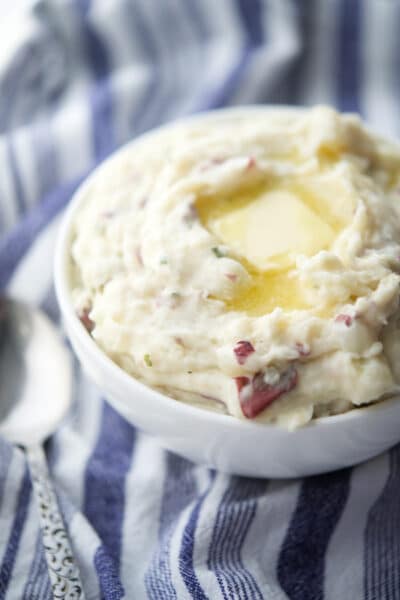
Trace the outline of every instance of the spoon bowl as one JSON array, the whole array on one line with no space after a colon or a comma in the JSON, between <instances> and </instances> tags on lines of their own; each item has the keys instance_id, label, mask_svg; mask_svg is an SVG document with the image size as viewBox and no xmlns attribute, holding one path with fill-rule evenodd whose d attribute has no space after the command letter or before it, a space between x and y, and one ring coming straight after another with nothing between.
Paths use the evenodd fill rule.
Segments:
<instances>
[{"instance_id":1,"label":"spoon bowl","mask_svg":"<svg viewBox=\"0 0 400 600\"><path fill-rule=\"evenodd\" d=\"M0 434L13 443L25 446L41 443L54 432L70 408L72 372L71 358L58 333L47 317L41 312L19 301L1 299L0 307Z\"/></svg>"}]
</instances>

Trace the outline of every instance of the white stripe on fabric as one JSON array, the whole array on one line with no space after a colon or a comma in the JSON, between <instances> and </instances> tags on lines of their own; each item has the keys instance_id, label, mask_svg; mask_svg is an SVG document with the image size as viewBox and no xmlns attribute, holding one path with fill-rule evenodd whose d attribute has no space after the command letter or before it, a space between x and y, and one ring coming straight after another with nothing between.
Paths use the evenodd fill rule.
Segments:
<instances>
[{"instance_id":1,"label":"white stripe on fabric","mask_svg":"<svg viewBox=\"0 0 400 600\"><path fill-rule=\"evenodd\" d=\"M23 12L31 9L37 0L13 0L12 4L8 3L4 3L1 8L3 15L1 16L6 17L7 15L7 19L6 23L9 23L8 18L13 17L17 12L19 17Z\"/></svg>"},{"instance_id":2,"label":"white stripe on fabric","mask_svg":"<svg viewBox=\"0 0 400 600\"><path fill-rule=\"evenodd\" d=\"M195 505L199 497L205 490L197 488L194 500L187 505L185 509L181 511L180 515L173 533L170 544L170 551L169 555L171 574L171 579L176 592L177 598L180 600L192 600L192 596L189 592L182 578L180 571L180 554L182 543L184 529ZM198 483L196 477L196 485Z\"/></svg>"},{"instance_id":3,"label":"white stripe on fabric","mask_svg":"<svg viewBox=\"0 0 400 600\"><path fill-rule=\"evenodd\" d=\"M88 101L89 76L86 62L83 58L85 54L80 33L81 21L73 3L58 3L57 9L51 11L51 16L61 34L65 49L70 59L68 64L69 70L68 77L65 82L66 87L63 91L62 102L58 103L52 121L52 134L62 181L67 181L76 177L87 170L92 163L92 139L90 107Z\"/></svg>"},{"instance_id":4,"label":"white stripe on fabric","mask_svg":"<svg viewBox=\"0 0 400 600\"><path fill-rule=\"evenodd\" d=\"M8 291L13 297L39 305L51 285L52 277L52 261L54 254L54 249L59 223L61 216L57 216L53 221L37 238L27 254L22 258L13 274L8 286Z\"/></svg>"},{"instance_id":5,"label":"white stripe on fabric","mask_svg":"<svg viewBox=\"0 0 400 600\"><path fill-rule=\"evenodd\" d=\"M78 509L82 509L84 498L85 472L88 460L91 456L99 434L102 415L102 401L98 391L87 379L80 368L75 368L75 387L73 393L75 401L72 414L65 426L61 428L53 439L56 460L53 466L55 477L68 495L69 499Z\"/></svg>"},{"instance_id":6,"label":"white stripe on fabric","mask_svg":"<svg viewBox=\"0 0 400 600\"><path fill-rule=\"evenodd\" d=\"M207 562L211 540L212 540L216 516L216 512L229 485L230 477L225 474L219 473L215 475L215 480L206 497L199 515L193 554L193 562L196 575L200 585L208 597L213 600L223 599L222 595L215 573L208 569ZM204 480L202 484L205 488L208 482Z\"/></svg>"},{"instance_id":7,"label":"white stripe on fabric","mask_svg":"<svg viewBox=\"0 0 400 600\"><path fill-rule=\"evenodd\" d=\"M197 489L201 490L205 490L209 487L210 479L210 473L211 473L210 469L204 466L204 467L200 465L195 468L194 473L196 480Z\"/></svg>"},{"instance_id":8,"label":"white stripe on fabric","mask_svg":"<svg viewBox=\"0 0 400 600\"><path fill-rule=\"evenodd\" d=\"M203 0L197 7L206 25L208 33L207 40L202 42L201 53L201 64L200 73L196 74L199 81L199 87L198 98L194 98L195 105L183 106L183 111L188 112L209 107L207 100L216 94L227 77L234 69L240 57L242 47L245 39L242 26L236 11L232 7L232 2L228 0L222 0L218 2L214 0Z\"/></svg>"},{"instance_id":9,"label":"white stripe on fabric","mask_svg":"<svg viewBox=\"0 0 400 600\"><path fill-rule=\"evenodd\" d=\"M30 498L29 505L19 545L11 578L6 596L7 600L21 600L23 597L31 567L36 555L37 539L39 528L38 505L32 491Z\"/></svg>"},{"instance_id":10,"label":"white stripe on fabric","mask_svg":"<svg viewBox=\"0 0 400 600\"><path fill-rule=\"evenodd\" d=\"M324 600L336 600L340 598L350 598L354 600L364 600L364 533L369 512L385 486L389 472L389 455L385 453L377 458L355 468L352 474L350 486L350 492L347 503L340 520L334 531L326 553L326 558L324 584Z\"/></svg>"},{"instance_id":11,"label":"white stripe on fabric","mask_svg":"<svg viewBox=\"0 0 400 600\"><path fill-rule=\"evenodd\" d=\"M12 180L7 147L7 140L5 136L1 136L0 139L0 222L3 222L5 230L11 228L16 222L18 217L17 210L17 203L15 197L15 192Z\"/></svg>"},{"instance_id":12,"label":"white stripe on fabric","mask_svg":"<svg viewBox=\"0 0 400 600\"><path fill-rule=\"evenodd\" d=\"M335 104L335 79L333 75L335 71L335 53L333 49L337 46L337 2L321 2L317 1L312 3L313 9L306 18L312 19L312 33L309 40L302 41L309 45L308 58L306 63L302 65L302 73L300 85L300 96L299 103L309 105L322 103Z\"/></svg>"},{"instance_id":13,"label":"white stripe on fabric","mask_svg":"<svg viewBox=\"0 0 400 600\"><path fill-rule=\"evenodd\" d=\"M299 51L301 42L295 17L293 2L286 0L270 0L263 3L262 20L262 25L264 32L262 46L253 52L251 61L244 75L233 101L234 104L248 104L261 99L266 100L264 90L272 92L277 85L284 77L286 70L290 65L291 61Z\"/></svg>"},{"instance_id":14,"label":"white stripe on fabric","mask_svg":"<svg viewBox=\"0 0 400 600\"><path fill-rule=\"evenodd\" d=\"M112 90L114 131L117 144L121 144L131 138L135 131L136 124L132 117L138 104L155 74L155 70L159 68L159 64L152 61L146 50L146 44L142 38L147 36L135 17L140 15L139 19L144 21L151 37L151 43L156 47L158 39L162 39L162 28L156 27L152 29L139 3L134 7L128 6L126 1L119 0L113 4L94 4L90 14L91 22L95 27L107 49L107 53L110 63L110 72L109 84ZM160 5L157 11L149 11L158 18L164 8ZM159 52L158 57L160 63L168 51L168 47L165 52ZM145 114L140 114L140 125ZM158 85L156 97L162 87ZM157 119L153 124L157 124L161 119ZM142 108L147 111L147 104ZM168 75L170 69L166 69ZM175 100L179 100L178 94Z\"/></svg>"},{"instance_id":15,"label":"white stripe on fabric","mask_svg":"<svg viewBox=\"0 0 400 600\"><path fill-rule=\"evenodd\" d=\"M206 39L200 39L198 30L199 26L188 8L184 8L182 0L173 0L173 7L171 2L172 17L180 25L180 46L175 50L177 65L177 89L181 91L171 105L168 114L168 118L192 113L201 108L209 107L202 105L202 99L207 94L207 90L217 90L237 63L244 40L243 29L235 10L229 10L224 0L218 3L204 2L196 7L199 12L203 10L202 17L207 24L209 35ZM181 52L181 48L185 47L185 53ZM202 7L209 4L208 10Z\"/></svg>"},{"instance_id":16,"label":"white stripe on fabric","mask_svg":"<svg viewBox=\"0 0 400 600\"><path fill-rule=\"evenodd\" d=\"M140 33L137 21L132 13L134 6L128 6L126 2L121 2L121 10L110 24L112 28L113 44L110 51L114 61L119 60L121 64L118 71L114 71L112 81L115 92L114 104L115 108L114 117L114 127L116 138L120 143L125 142L132 137L135 125L132 118L135 108L140 102L151 80L155 66L151 64L150 57L146 56L143 50Z\"/></svg>"},{"instance_id":17,"label":"white stripe on fabric","mask_svg":"<svg viewBox=\"0 0 400 600\"><path fill-rule=\"evenodd\" d=\"M165 12L169 11L169 3L160 3L156 1L157 9L155 9L154 0L138 1L144 19L148 27L152 44L154 45L157 56L157 84L155 91L140 120L139 127L140 133L165 121L168 113L167 110L170 104L177 102L179 98L177 91L176 78L174 71L176 67L173 63L173 55L171 52L171 46L167 40L167 33L164 22L162 22Z\"/></svg>"},{"instance_id":18,"label":"white stripe on fabric","mask_svg":"<svg viewBox=\"0 0 400 600\"><path fill-rule=\"evenodd\" d=\"M398 25L400 16L400 6L396 3L378 3L374 0L366 0L363 4L362 51L363 65L362 94L366 117L370 124L378 129L383 133L392 137L398 135L400 131L399 113L398 108L399 78L398 67L399 33Z\"/></svg>"},{"instance_id":19,"label":"white stripe on fabric","mask_svg":"<svg viewBox=\"0 0 400 600\"><path fill-rule=\"evenodd\" d=\"M160 77L160 69L155 38L158 34L158 28L155 33L152 31L141 2L131 3L125 2L123 11L125 23L126 37L130 44L131 62L126 79L126 92L116 99L121 115L116 109L116 117L119 131L124 132L125 139L145 130L148 126L142 120L148 118L148 114L157 98L161 88Z\"/></svg>"},{"instance_id":20,"label":"white stripe on fabric","mask_svg":"<svg viewBox=\"0 0 400 600\"><path fill-rule=\"evenodd\" d=\"M38 175L35 169L35 164L33 159L30 130L30 127L22 127L13 132L13 146L15 154L16 162L23 187L24 193L24 200L26 201L27 207L34 205L38 197Z\"/></svg>"},{"instance_id":21,"label":"white stripe on fabric","mask_svg":"<svg viewBox=\"0 0 400 600\"><path fill-rule=\"evenodd\" d=\"M30 2L26 1L19 9L14 11L5 18L4 13L2 16L0 23L1 49L0 56L0 78L6 72L18 53L38 32L38 24L32 13L31 8L33 4L33 0ZM3 6L1 8L3 13Z\"/></svg>"},{"instance_id":22,"label":"white stripe on fabric","mask_svg":"<svg viewBox=\"0 0 400 600\"><path fill-rule=\"evenodd\" d=\"M103 42L107 42L107 51L111 64L112 70L114 75L116 69L129 65L132 58L130 50L131 46L128 40L129 34L124 17L124 5L126 5L126 0L114 0L114 2L106 3L100 3L96 2L92 4L90 15L91 23L95 24L96 30L101 34Z\"/></svg>"},{"instance_id":23,"label":"white stripe on fabric","mask_svg":"<svg viewBox=\"0 0 400 600\"><path fill-rule=\"evenodd\" d=\"M91 142L91 119L89 107L87 103L83 101L85 94L85 85L81 82L75 82L74 87L70 90L63 106L58 109L54 116L52 132L56 150L57 159L60 171L60 179L65 182L75 178L87 171L93 162Z\"/></svg>"},{"instance_id":24,"label":"white stripe on fabric","mask_svg":"<svg viewBox=\"0 0 400 600\"><path fill-rule=\"evenodd\" d=\"M94 566L94 558L96 551L101 543L97 535L88 522L81 513L76 513L71 520L69 524L69 533L75 556L80 570L82 582L84 589L86 600L98 600L101 596L98 578Z\"/></svg>"},{"instance_id":25,"label":"white stripe on fabric","mask_svg":"<svg viewBox=\"0 0 400 600\"><path fill-rule=\"evenodd\" d=\"M166 120L191 111L190 107L195 106L195 100L199 91L202 78L198 76L203 66L196 51L196 42L188 26L187 13L182 6L181 0L171 0L168 6L169 19L173 21L176 25L176 29L174 32L174 50L165 66L166 71L170 71L172 65L172 71L174 74L172 85L172 93L174 101L168 103L168 108L165 118ZM170 42L168 35L160 37L163 41L163 46L161 50L162 55L167 52ZM182 48L186 49L182 53Z\"/></svg>"},{"instance_id":26,"label":"white stripe on fabric","mask_svg":"<svg viewBox=\"0 0 400 600\"><path fill-rule=\"evenodd\" d=\"M20 450L14 450L12 455L5 482L3 483L4 487L0 509L0 547L5 553L13 522L13 518L22 481L25 471L25 463L23 455ZM0 565L2 557L0 555Z\"/></svg>"},{"instance_id":27,"label":"white stripe on fabric","mask_svg":"<svg viewBox=\"0 0 400 600\"><path fill-rule=\"evenodd\" d=\"M270 600L283 600L287 598L286 594L282 591L277 578L277 563L280 551L288 529L293 512L296 507L301 482L295 481L269 481L265 495L259 498L256 513L244 543L243 550L243 555L246 559L246 566L250 571L264 596Z\"/></svg>"},{"instance_id":28,"label":"white stripe on fabric","mask_svg":"<svg viewBox=\"0 0 400 600\"><path fill-rule=\"evenodd\" d=\"M152 76L152 68L142 50L139 32L132 14L133 7L127 5L126 1L120 0L112 4L95 4L92 13L96 26L108 40L108 52L110 61L114 66L111 82L114 92L113 96L114 114L114 130L118 143L122 143L130 139L133 133L134 125L131 118L135 107Z\"/></svg>"},{"instance_id":29,"label":"white stripe on fabric","mask_svg":"<svg viewBox=\"0 0 400 600\"><path fill-rule=\"evenodd\" d=\"M159 522L155 516L159 514L164 485L165 467L164 452L152 438L146 435L138 434L137 436L133 462L125 482L125 509L121 558L121 578L124 583L126 598L145 598L147 593L144 578L150 562L158 543ZM134 576L131 570L134 564Z\"/></svg>"}]
</instances>

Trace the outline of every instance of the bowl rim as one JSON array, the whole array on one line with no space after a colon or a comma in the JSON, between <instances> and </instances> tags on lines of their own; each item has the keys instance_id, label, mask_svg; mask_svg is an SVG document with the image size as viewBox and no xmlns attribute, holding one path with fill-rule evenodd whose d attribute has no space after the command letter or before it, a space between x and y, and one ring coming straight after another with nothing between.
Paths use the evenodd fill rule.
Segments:
<instances>
[{"instance_id":1,"label":"bowl rim","mask_svg":"<svg viewBox=\"0 0 400 600\"><path fill-rule=\"evenodd\" d=\"M133 388L133 392L153 395L164 409L175 410L184 416L229 427L252 430L286 431L291 434L320 426L338 426L345 422L362 418L368 414L390 410L400 399L400 394L395 394L385 399L371 404L356 406L345 413L314 418L304 425L294 430L289 430L282 425L247 419L242 419L226 413L221 413L180 401L151 387L127 372L114 362L100 347L87 331L76 314L72 302L68 273L69 250L72 234L72 226L75 215L85 197L85 193L97 176L99 171L108 168L110 164L138 143L176 125L211 120L221 114L228 116L251 112L282 112L293 113L306 111L308 107L284 105L243 105L235 107L228 107L205 111L175 119L145 132L130 140L111 153L107 158L98 164L75 190L62 214L57 238L53 264L53 276L56 296L63 316L85 352L91 356L109 376L116 380L120 379L126 386Z\"/></svg>"}]
</instances>

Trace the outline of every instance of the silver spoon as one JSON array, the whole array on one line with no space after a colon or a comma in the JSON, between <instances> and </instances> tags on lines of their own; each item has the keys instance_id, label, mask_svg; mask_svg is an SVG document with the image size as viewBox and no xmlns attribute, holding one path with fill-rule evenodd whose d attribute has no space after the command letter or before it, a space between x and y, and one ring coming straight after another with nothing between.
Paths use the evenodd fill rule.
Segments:
<instances>
[{"instance_id":1,"label":"silver spoon","mask_svg":"<svg viewBox=\"0 0 400 600\"><path fill-rule=\"evenodd\" d=\"M9 441L24 448L38 506L45 553L54 598L60 599L84 599L84 593L77 564L74 559L69 540L51 481L42 444L56 429L65 416L70 406L72 373L70 358L55 328L43 313L21 302L0 297L0 434Z\"/></svg>"}]
</instances>

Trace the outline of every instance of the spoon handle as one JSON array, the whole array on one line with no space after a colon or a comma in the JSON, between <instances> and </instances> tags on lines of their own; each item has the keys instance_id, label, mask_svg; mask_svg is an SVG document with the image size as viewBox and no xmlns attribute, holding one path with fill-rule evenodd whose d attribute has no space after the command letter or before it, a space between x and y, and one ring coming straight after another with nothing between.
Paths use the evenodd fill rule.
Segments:
<instances>
[{"instance_id":1,"label":"spoon handle","mask_svg":"<svg viewBox=\"0 0 400 600\"><path fill-rule=\"evenodd\" d=\"M84 593L78 567L74 559L70 543L59 508L57 498L49 474L45 454L41 445L33 445L25 449L32 480L33 488L38 506L43 543L53 595L55 599L70 600L84 600Z\"/></svg>"}]
</instances>

